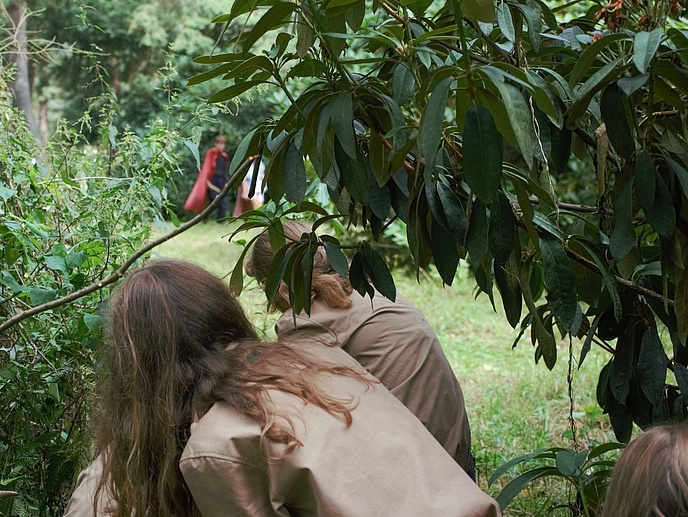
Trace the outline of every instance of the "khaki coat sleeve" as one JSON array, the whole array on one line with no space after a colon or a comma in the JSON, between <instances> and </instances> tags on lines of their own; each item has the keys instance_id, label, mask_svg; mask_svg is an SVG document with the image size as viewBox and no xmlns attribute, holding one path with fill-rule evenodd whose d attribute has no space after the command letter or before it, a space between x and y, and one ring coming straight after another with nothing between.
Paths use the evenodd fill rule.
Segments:
<instances>
[{"instance_id":1,"label":"khaki coat sleeve","mask_svg":"<svg viewBox=\"0 0 688 517\"><path fill-rule=\"evenodd\" d=\"M68 503L64 517L94 517L94 497L103 472L102 457L98 456L88 467L79 474L75 489ZM96 516L110 516L116 514L116 503L110 499L102 491L98 503Z\"/></svg>"}]
</instances>

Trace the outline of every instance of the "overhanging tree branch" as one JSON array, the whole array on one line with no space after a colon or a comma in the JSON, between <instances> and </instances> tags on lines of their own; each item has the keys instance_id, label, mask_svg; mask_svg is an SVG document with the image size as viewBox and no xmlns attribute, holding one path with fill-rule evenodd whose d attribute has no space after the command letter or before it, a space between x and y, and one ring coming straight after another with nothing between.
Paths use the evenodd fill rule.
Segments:
<instances>
[{"instance_id":1,"label":"overhanging tree branch","mask_svg":"<svg viewBox=\"0 0 688 517\"><path fill-rule=\"evenodd\" d=\"M152 249L186 231L197 224L208 216L228 194L231 190L240 184L250 167L259 156L251 156L238 168L218 195L203 211L189 221L177 228L140 248L129 257L116 271L106 278L93 283L86 287L63 297L18 313L0 324L0 333L30 317L75 301L116 282L121 279L129 268L140 258Z\"/></svg>"}]
</instances>

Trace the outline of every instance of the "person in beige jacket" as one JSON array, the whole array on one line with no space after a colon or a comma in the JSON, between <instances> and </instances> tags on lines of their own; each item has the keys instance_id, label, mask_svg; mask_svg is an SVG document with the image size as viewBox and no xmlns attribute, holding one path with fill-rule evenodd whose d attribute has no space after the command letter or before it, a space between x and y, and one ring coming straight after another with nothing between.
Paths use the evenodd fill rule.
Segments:
<instances>
[{"instance_id":1,"label":"person in beige jacket","mask_svg":"<svg viewBox=\"0 0 688 517\"><path fill-rule=\"evenodd\" d=\"M131 273L113 297L106 327L109 356L95 420L100 457L82 475L67 509L67 516L111 515L288 517L420 516L491 517L500 515L498 504L477 487L416 418L396 398L343 351L304 339L279 343L259 343L239 304L222 281L199 267L180 261L162 260Z\"/></svg>"},{"instance_id":2,"label":"person in beige jacket","mask_svg":"<svg viewBox=\"0 0 688 517\"><path fill-rule=\"evenodd\" d=\"M475 479L474 462L471 450L471 433L462 390L435 333L419 309L398 293L394 303L376 292L371 300L354 292L348 280L338 275L331 266L323 249L319 248L314 257L310 315L302 313L295 318L289 304L289 298L286 284L281 285L272 306L283 313L274 327L279 338L311 335L328 346L341 348L348 353L395 395L425 426L443 447L470 476ZM247 273L265 286L268 272L274 255L268 237L265 233L256 240L246 267ZM310 233L311 229L302 222L283 222L285 241L298 241L304 233Z\"/></svg>"}]
</instances>

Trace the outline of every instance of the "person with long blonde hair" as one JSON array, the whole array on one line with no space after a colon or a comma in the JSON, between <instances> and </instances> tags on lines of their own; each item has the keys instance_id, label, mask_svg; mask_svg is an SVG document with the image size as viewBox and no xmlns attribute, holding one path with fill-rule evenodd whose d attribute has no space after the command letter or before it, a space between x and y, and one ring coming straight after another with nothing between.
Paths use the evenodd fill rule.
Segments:
<instances>
[{"instance_id":1,"label":"person with long blonde hair","mask_svg":"<svg viewBox=\"0 0 688 517\"><path fill-rule=\"evenodd\" d=\"M345 350L407 406L463 469L475 480L474 461L471 450L471 434L462 389L447 359L437 336L420 310L398 293L395 301L390 301L375 291L373 298L363 297L353 290L347 278L340 276L330 264L324 250L321 246L314 255L311 286L312 297L310 315L302 313L295 316L290 306L288 286L282 282L272 303L272 308L283 312L275 327L278 337L315 336L326 345ZM266 232L255 241L246 269L247 275L255 277L265 289L269 268L275 255ZM284 237L287 244L299 241L303 234L311 233L311 227L296 221L283 222Z\"/></svg>"},{"instance_id":2,"label":"person with long blonde hair","mask_svg":"<svg viewBox=\"0 0 688 517\"><path fill-rule=\"evenodd\" d=\"M304 339L262 344L235 297L221 280L196 265L174 260L158 260L130 274L110 300L106 329L107 357L95 418L98 460L82 474L66 513L69 517L98 515L174 517L186 516L307 517L388 515L411 516L493 517L499 515L498 505L474 484L411 413L345 353Z\"/></svg>"},{"instance_id":3,"label":"person with long blonde hair","mask_svg":"<svg viewBox=\"0 0 688 517\"><path fill-rule=\"evenodd\" d=\"M603 509L603 517L688 517L688 424L678 424L653 427L640 435L629 444L621 455L613 471L611 482L608 488Z\"/></svg>"}]
</instances>

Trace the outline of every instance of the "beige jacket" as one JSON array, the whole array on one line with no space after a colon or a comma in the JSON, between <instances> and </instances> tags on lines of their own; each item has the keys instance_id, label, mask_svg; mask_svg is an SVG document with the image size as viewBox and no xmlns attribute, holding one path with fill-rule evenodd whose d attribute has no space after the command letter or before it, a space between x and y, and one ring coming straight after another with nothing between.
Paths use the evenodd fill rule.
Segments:
<instances>
[{"instance_id":1,"label":"beige jacket","mask_svg":"<svg viewBox=\"0 0 688 517\"><path fill-rule=\"evenodd\" d=\"M426 427L451 456L466 470L469 466L471 443L470 428L466 412L463 393L436 335L420 311L399 294L394 303L377 293L372 300L355 292L350 295L352 306L348 309L334 309L322 301L316 299L312 304L310 317L303 313L296 318L296 328L292 310L286 311L276 324L277 335L282 338L302 332L314 335L328 346L339 346L348 353L395 395Z\"/></svg>"},{"instance_id":2,"label":"beige jacket","mask_svg":"<svg viewBox=\"0 0 688 517\"><path fill-rule=\"evenodd\" d=\"M351 398L356 405L352 412L353 422L348 428L343 419L287 393L270 389L269 396L277 414L291 418L301 445L285 457L282 446L267 439L261 441L261 429L257 423L223 403L218 403L193 426L192 433L180 461L180 469L202 514L206 517L242 516L249 517L372 517L376 516L495 517L500 515L497 503L480 490L442 448L419 421L387 390L377 382L367 386L352 378L323 374L321 385L337 396ZM66 516L92 516L93 488L101 473L92 466L80 478L80 483L69 505ZM314 356L317 360L356 368L358 364L342 351L313 344L292 345Z\"/></svg>"}]
</instances>

